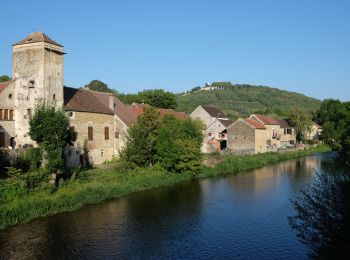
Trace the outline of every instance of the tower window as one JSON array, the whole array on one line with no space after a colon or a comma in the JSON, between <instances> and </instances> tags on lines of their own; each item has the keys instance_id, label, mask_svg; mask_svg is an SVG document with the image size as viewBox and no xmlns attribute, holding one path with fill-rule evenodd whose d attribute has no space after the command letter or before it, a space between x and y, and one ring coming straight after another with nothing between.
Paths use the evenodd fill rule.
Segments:
<instances>
[{"instance_id":1,"label":"tower window","mask_svg":"<svg viewBox=\"0 0 350 260\"><path fill-rule=\"evenodd\" d=\"M109 127L105 127L104 130L105 140L109 140Z\"/></svg>"},{"instance_id":2,"label":"tower window","mask_svg":"<svg viewBox=\"0 0 350 260\"><path fill-rule=\"evenodd\" d=\"M29 83L29 88L34 88L35 81L34 80L30 80Z\"/></svg>"},{"instance_id":3,"label":"tower window","mask_svg":"<svg viewBox=\"0 0 350 260\"><path fill-rule=\"evenodd\" d=\"M56 94L53 94L53 100L56 100Z\"/></svg>"},{"instance_id":4,"label":"tower window","mask_svg":"<svg viewBox=\"0 0 350 260\"><path fill-rule=\"evenodd\" d=\"M12 99L12 95L11 92L8 96L9 99Z\"/></svg>"}]
</instances>

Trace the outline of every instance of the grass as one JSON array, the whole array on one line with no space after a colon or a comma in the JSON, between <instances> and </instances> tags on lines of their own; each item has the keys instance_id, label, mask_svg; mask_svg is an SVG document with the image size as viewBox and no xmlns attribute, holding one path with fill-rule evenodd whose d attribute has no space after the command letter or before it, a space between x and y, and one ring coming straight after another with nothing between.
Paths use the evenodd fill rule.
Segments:
<instances>
[{"instance_id":1,"label":"grass","mask_svg":"<svg viewBox=\"0 0 350 260\"><path fill-rule=\"evenodd\" d=\"M24 189L20 183L14 179L0 180L0 229L15 225L36 218L56 214L60 212L76 210L86 205L100 202L107 199L120 197L129 193L147 190L170 185L183 181L192 179L190 175L184 174L175 174L166 172L158 167L152 167L143 169L139 168L122 171L112 163L106 165L105 169L94 169L83 172L84 178L71 181L65 181L56 192L50 193L50 188L42 188L34 191L28 192ZM272 164L285 160L292 159L316 153L331 151L328 147L324 146L308 149L309 150L278 153L271 153L249 156L236 156L228 155L223 157L223 162L212 168L204 168L202 172L195 177L197 178L205 178L218 176L222 176L261 167L265 165Z\"/></svg>"}]
</instances>

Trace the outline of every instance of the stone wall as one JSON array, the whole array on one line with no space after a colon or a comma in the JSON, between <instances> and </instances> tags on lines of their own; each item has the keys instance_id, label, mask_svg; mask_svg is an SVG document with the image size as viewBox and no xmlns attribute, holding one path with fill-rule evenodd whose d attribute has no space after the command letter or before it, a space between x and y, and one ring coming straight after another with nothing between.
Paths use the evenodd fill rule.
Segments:
<instances>
[{"instance_id":1,"label":"stone wall","mask_svg":"<svg viewBox=\"0 0 350 260\"><path fill-rule=\"evenodd\" d=\"M211 117L201 106L198 106L190 115L191 118L194 119L200 119L204 124L207 129L216 119L215 117Z\"/></svg>"},{"instance_id":2,"label":"stone wall","mask_svg":"<svg viewBox=\"0 0 350 260\"><path fill-rule=\"evenodd\" d=\"M231 151L251 151L255 152L255 129L246 123L242 121L238 120L227 129L227 133L228 139L227 143L228 147Z\"/></svg>"},{"instance_id":3,"label":"stone wall","mask_svg":"<svg viewBox=\"0 0 350 260\"><path fill-rule=\"evenodd\" d=\"M27 44L13 46L13 61L12 74L15 81L15 121L16 137L17 143L21 145L28 144L35 144L28 135L29 117L34 111L36 105L43 100L48 102L57 107L62 107L63 103L63 48L43 42Z\"/></svg>"},{"instance_id":4,"label":"stone wall","mask_svg":"<svg viewBox=\"0 0 350 260\"><path fill-rule=\"evenodd\" d=\"M11 82L0 94L0 112L4 113L6 108L8 111L12 110L14 114L14 98L15 100L14 94L15 86L14 82ZM10 139L11 137L15 137L15 126L14 117L13 120L9 120L9 111L8 113L8 120L0 120L0 132L4 133L5 141L5 146L11 145L10 144Z\"/></svg>"},{"instance_id":5,"label":"stone wall","mask_svg":"<svg viewBox=\"0 0 350 260\"><path fill-rule=\"evenodd\" d=\"M107 160L111 160L113 156L118 154L114 148L115 146L114 121L114 115L71 111L67 111L67 113L70 118L70 124L75 130L78 133L77 140L75 143L75 148L70 147L67 152L71 149L70 156L66 159L71 164L75 164L79 163L79 157L82 153L84 145L84 141L87 140L87 147L89 151L89 160L91 164L100 164ZM88 140L88 127L93 127L93 140ZM105 127L108 127L109 131L108 132L109 137L107 141L105 138Z\"/></svg>"}]
</instances>

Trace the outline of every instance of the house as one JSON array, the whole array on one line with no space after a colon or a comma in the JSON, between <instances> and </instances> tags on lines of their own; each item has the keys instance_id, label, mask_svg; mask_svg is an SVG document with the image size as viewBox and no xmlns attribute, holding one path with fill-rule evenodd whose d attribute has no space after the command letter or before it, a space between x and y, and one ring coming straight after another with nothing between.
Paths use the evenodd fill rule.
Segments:
<instances>
[{"instance_id":1,"label":"house","mask_svg":"<svg viewBox=\"0 0 350 260\"><path fill-rule=\"evenodd\" d=\"M211 106L206 106L200 105L189 115L193 119L197 119L202 121L204 125L203 134L204 137L201 149L202 153L209 153L214 151L227 150L227 127L233 123L233 121L229 120L221 110L215 107Z\"/></svg>"},{"instance_id":2,"label":"house","mask_svg":"<svg viewBox=\"0 0 350 260\"><path fill-rule=\"evenodd\" d=\"M190 117L193 119L198 119L200 120L204 123L206 130L217 118L222 119L227 119L224 113L219 109L215 107L211 106L207 106L199 105L190 115Z\"/></svg>"},{"instance_id":3,"label":"house","mask_svg":"<svg viewBox=\"0 0 350 260\"><path fill-rule=\"evenodd\" d=\"M280 147L280 137L281 129L280 124L277 120L272 117L258 114L253 114L248 118L254 120L259 123L265 126L266 127L267 141L267 145L269 150L275 150Z\"/></svg>"},{"instance_id":4,"label":"house","mask_svg":"<svg viewBox=\"0 0 350 260\"><path fill-rule=\"evenodd\" d=\"M229 150L235 153L242 154L252 154L263 153L267 151L267 141L268 139L267 134L268 128L254 119L245 119L239 118L227 128L227 146Z\"/></svg>"},{"instance_id":5,"label":"house","mask_svg":"<svg viewBox=\"0 0 350 260\"><path fill-rule=\"evenodd\" d=\"M204 130L204 139L202 144L201 151L204 153L210 153L216 151L226 150L227 148L227 129L233 122L232 120L226 119L216 119L208 128Z\"/></svg>"},{"instance_id":6,"label":"house","mask_svg":"<svg viewBox=\"0 0 350 260\"><path fill-rule=\"evenodd\" d=\"M155 108L155 109L160 115L162 117L166 115L172 115L177 118L180 119L185 119L186 117L186 113L184 112L178 112L173 109ZM135 116L138 116L143 113L147 106L147 104L139 103L135 103L135 102L131 104L129 108L133 112Z\"/></svg>"},{"instance_id":7,"label":"house","mask_svg":"<svg viewBox=\"0 0 350 260\"><path fill-rule=\"evenodd\" d=\"M70 119L70 124L78 134L76 142L67 146L65 153L67 165L72 166L84 164L83 147L87 147L90 163L98 164L117 156L126 143L128 129L136 120L137 116L113 94L73 88L64 87L63 68L64 55L63 46L54 41L42 32L35 32L13 46L13 63L12 76L13 80L0 84L0 147L12 146L14 148L37 144L28 135L30 117L38 103L44 101L56 108L63 108Z\"/></svg>"},{"instance_id":8,"label":"house","mask_svg":"<svg viewBox=\"0 0 350 260\"><path fill-rule=\"evenodd\" d=\"M280 138L280 146L283 147L284 147L295 144L296 142L296 133L294 127L292 127L289 120L285 119L275 119L279 122L280 128L279 136Z\"/></svg>"},{"instance_id":9,"label":"house","mask_svg":"<svg viewBox=\"0 0 350 260\"><path fill-rule=\"evenodd\" d=\"M313 122L311 126L311 130L310 131L306 133L306 139L309 140L313 140L317 141L321 139L320 138L322 133L322 127L318 124L315 122Z\"/></svg>"}]
</instances>

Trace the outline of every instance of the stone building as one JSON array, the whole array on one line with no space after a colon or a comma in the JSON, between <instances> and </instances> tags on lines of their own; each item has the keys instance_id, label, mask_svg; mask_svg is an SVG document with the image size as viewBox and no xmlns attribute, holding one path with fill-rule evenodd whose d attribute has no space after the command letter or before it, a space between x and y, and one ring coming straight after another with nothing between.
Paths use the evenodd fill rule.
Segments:
<instances>
[{"instance_id":1,"label":"stone building","mask_svg":"<svg viewBox=\"0 0 350 260\"><path fill-rule=\"evenodd\" d=\"M259 123L265 126L267 131L266 130L267 138L267 144L268 150L273 151L278 150L276 149L280 147L280 139L281 127L279 122L274 118L269 116L265 116L258 114L253 114L248 118L254 120Z\"/></svg>"},{"instance_id":2,"label":"stone building","mask_svg":"<svg viewBox=\"0 0 350 260\"><path fill-rule=\"evenodd\" d=\"M228 119L225 115L223 111L215 107L209 106L204 106L200 105L189 115L193 119L198 119L202 121L204 125L203 134L204 138L202 143L201 150L204 153L210 153L216 151L227 150L227 128L234 122Z\"/></svg>"},{"instance_id":3,"label":"stone building","mask_svg":"<svg viewBox=\"0 0 350 260\"><path fill-rule=\"evenodd\" d=\"M309 140L319 141L322 133L322 127L318 124L315 122L313 122L311 126L311 127L310 131L306 133L306 139Z\"/></svg>"},{"instance_id":4,"label":"stone building","mask_svg":"<svg viewBox=\"0 0 350 260\"><path fill-rule=\"evenodd\" d=\"M30 117L38 103L44 101L56 108L64 108L70 119L71 125L78 132L77 143L67 146L66 153L67 165L74 166L84 163L82 151L85 143L89 153L89 161L93 164L98 164L117 156L126 143L127 137L127 131L131 124L135 122L137 116L115 96L109 93L104 93L81 89L68 88L63 85L64 76L63 69L64 53L63 46L54 41L42 32L35 32L13 46L13 57L12 80L0 84L0 147L12 146L16 148L28 145L37 145L30 138L28 134Z\"/></svg>"},{"instance_id":5,"label":"stone building","mask_svg":"<svg viewBox=\"0 0 350 260\"><path fill-rule=\"evenodd\" d=\"M286 147L290 145L294 145L296 142L296 134L295 130L293 126L291 126L290 121L286 119L277 119L277 120L279 123L280 127L280 131L279 135L280 139L280 146L282 147Z\"/></svg>"},{"instance_id":6,"label":"stone building","mask_svg":"<svg viewBox=\"0 0 350 260\"><path fill-rule=\"evenodd\" d=\"M242 154L250 154L263 153L267 151L267 128L262 124L252 119L244 119L240 118L230 125L227 129L227 145L230 150L235 153Z\"/></svg>"}]
</instances>

